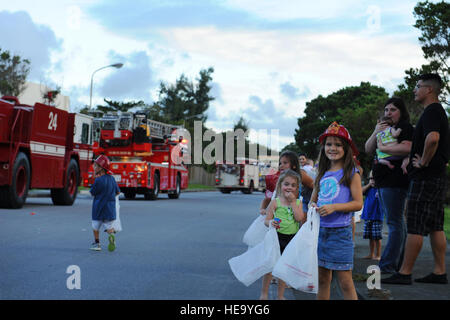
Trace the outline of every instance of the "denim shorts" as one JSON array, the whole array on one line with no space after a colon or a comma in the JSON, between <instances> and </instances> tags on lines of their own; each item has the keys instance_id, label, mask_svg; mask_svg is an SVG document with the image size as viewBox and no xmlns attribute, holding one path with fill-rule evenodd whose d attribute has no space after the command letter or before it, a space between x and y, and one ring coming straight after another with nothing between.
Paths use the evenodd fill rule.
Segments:
<instances>
[{"instance_id":1,"label":"denim shorts","mask_svg":"<svg viewBox=\"0 0 450 320\"><path fill-rule=\"evenodd\" d=\"M329 228L327 227L320 227L318 246L318 266L331 270L353 270L353 258L354 250L352 236L352 226L346 226L344 227Z\"/></svg>"}]
</instances>

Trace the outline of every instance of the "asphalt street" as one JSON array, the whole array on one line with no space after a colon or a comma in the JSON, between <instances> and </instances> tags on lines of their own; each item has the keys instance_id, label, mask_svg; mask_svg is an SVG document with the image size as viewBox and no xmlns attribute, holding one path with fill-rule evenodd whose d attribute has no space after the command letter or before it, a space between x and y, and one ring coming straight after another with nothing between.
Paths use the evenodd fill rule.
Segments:
<instances>
[{"instance_id":1,"label":"asphalt street","mask_svg":"<svg viewBox=\"0 0 450 320\"><path fill-rule=\"evenodd\" d=\"M248 195L236 192L227 195L216 192L182 193L179 200L170 200L162 193L157 201L147 201L142 198L131 200L120 200L123 231L116 235L117 249L113 253L107 250L107 233L101 235L102 252L88 250L93 240L91 225L91 213L92 197L80 194L73 206L65 207L52 205L50 198L28 198L25 206L18 210L0 209L0 299L141 299L236 300L259 299L261 280L247 287L236 280L229 267L227 260L246 251L247 247L242 241L243 234L257 215L260 202L264 196L259 192ZM74 274L66 270L71 266L79 267L80 274L80 289L68 289L67 283ZM274 300L276 293L276 286L272 285L269 298ZM292 290L286 290L286 299L295 299Z\"/></svg>"}]
</instances>

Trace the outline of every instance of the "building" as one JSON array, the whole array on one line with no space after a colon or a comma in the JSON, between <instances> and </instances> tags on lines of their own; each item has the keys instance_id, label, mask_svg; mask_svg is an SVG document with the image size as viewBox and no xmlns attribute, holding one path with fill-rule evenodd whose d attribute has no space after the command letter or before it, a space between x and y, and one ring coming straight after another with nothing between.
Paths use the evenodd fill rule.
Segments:
<instances>
[{"instance_id":1,"label":"building","mask_svg":"<svg viewBox=\"0 0 450 320\"><path fill-rule=\"evenodd\" d=\"M18 96L20 103L24 104L33 105L37 102L44 103L49 103L44 98L44 94L54 89L48 87L42 84L35 83L31 82L26 82L25 86L26 86L25 90ZM64 110L69 111L70 105L70 98L59 93L54 101L51 105Z\"/></svg>"}]
</instances>

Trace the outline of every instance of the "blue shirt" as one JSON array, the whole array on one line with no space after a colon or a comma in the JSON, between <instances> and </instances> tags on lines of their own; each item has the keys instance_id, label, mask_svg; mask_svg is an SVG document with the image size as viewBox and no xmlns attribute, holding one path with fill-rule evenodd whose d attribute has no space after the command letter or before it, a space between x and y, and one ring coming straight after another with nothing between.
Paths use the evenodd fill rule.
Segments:
<instances>
[{"instance_id":1,"label":"blue shirt","mask_svg":"<svg viewBox=\"0 0 450 320\"><path fill-rule=\"evenodd\" d=\"M383 215L380 204L378 196L378 190L375 188L370 188L367 192L366 198L364 204L363 213L362 211L361 219L368 220L378 220L382 221L383 219Z\"/></svg>"},{"instance_id":2,"label":"blue shirt","mask_svg":"<svg viewBox=\"0 0 450 320\"><path fill-rule=\"evenodd\" d=\"M343 169L336 171L327 171L320 180L320 188L318 196L317 206L320 207L324 205L339 203L346 203L353 200L350 188L339 182L343 176ZM320 217L320 227L344 227L351 224L352 212L344 212L336 211L331 214L326 216Z\"/></svg>"},{"instance_id":3,"label":"blue shirt","mask_svg":"<svg viewBox=\"0 0 450 320\"><path fill-rule=\"evenodd\" d=\"M120 190L115 180L111 175L105 174L95 179L93 186L91 188L90 192L94 197L92 209L92 220L104 221L102 220L110 221L116 219L116 200L115 198L116 194L120 192Z\"/></svg>"}]
</instances>

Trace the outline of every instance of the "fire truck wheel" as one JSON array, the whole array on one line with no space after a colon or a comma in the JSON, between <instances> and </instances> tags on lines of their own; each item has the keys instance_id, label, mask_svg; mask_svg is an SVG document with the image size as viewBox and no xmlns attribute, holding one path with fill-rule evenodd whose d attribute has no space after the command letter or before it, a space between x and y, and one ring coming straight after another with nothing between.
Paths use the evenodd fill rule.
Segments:
<instances>
[{"instance_id":1,"label":"fire truck wheel","mask_svg":"<svg viewBox=\"0 0 450 320\"><path fill-rule=\"evenodd\" d=\"M78 191L79 175L79 171L77 162L72 158L67 169L65 183L64 187L59 189L51 189L51 194L52 202L56 205L72 205L76 198Z\"/></svg>"},{"instance_id":2,"label":"fire truck wheel","mask_svg":"<svg viewBox=\"0 0 450 320\"><path fill-rule=\"evenodd\" d=\"M27 157L23 152L19 152L14 163L13 169L12 184L3 188L0 192L0 205L4 207L16 209L21 208L25 202L27 197L30 184L30 165Z\"/></svg>"},{"instance_id":3,"label":"fire truck wheel","mask_svg":"<svg viewBox=\"0 0 450 320\"><path fill-rule=\"evenodd\" d=\"M159 174L157 173L155 173L154 178L154 186L153 190L150 191L144 195L144 198L147 200L156 200L158 197L160 189L160 181Z\"/></svg>"},{"instance_id":4,"label":"fire truck wheel","mask_svg":"<svg viewBox=\"0 0 450 320\"><path fill-rule=\"evenodd\" d=\"M176 185L175 193L169 193L168 196L171 199L178 199L180 195L181 191L181 185L180 176L178 175L177 174Z\"/></svg>"}]
</instances>

